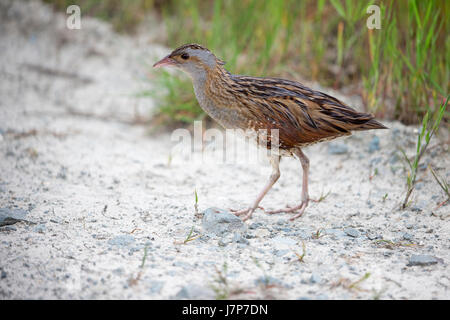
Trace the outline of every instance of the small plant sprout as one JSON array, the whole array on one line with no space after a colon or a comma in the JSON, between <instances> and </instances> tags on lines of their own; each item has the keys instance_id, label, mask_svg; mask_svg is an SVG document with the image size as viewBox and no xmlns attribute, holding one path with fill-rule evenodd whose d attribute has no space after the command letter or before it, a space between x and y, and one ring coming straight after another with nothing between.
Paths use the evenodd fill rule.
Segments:
<instances>
[{"instance_id":1,"label":"small plant sprout","mask_svg":"<svg viewBox=\"0 0 450 320\"><path fill-rule=\"evenodd\" d=\"M302 241L302 253L301 255L295 251L294 252L294 253L297 257L299 262L304 263L304 258L306 254L306 247L304 241Z\"/></svg>"},{"instance_id":2,"label":"small plant sprout","mask_svg":"<svg viewBox=\"0 0 450 320\"><path fill-rule=\"evenodd\" d=\"M198 215L198 196L196 188L194 192L195 196L195 202L194 206L195 210L195 214Z\"/></svg>"},{"instance_id":3,"label":"small plant sprout","mask_svg":"<svg viewBox=\"0 0 450 320\"><path fill-rule=\"evenodd\" d=\"M324 236L323 232L322 234L323 229L321 228L320 227L317 231L312 234L312 238L314 239L318 239Z\"/></svg>"},{"instance_id":4,"label":"small plant sprout","mask_svg":"<svg viewBox=\"0 0 450 320\"><path fill-rule=\"evenodd\" d=\"M193 234L194 232L194 226L192 226L189 233L187 234L186 238L182 241L174 241L174 244L187 244L187 243L196 239L200 237L200 234L194 236Z\"/></svg>"},{"instance_id":5,"label":"small plant sprout","mask_svg":"<svg viewBox=\"0 0 450 320\"><path fill-rule=\"evenodd\" d=\"M378 168L375 168L373 172L374 173L371 173L369 177L369 181L371 181L374 177L378 175Z\"/></svg>"},{"instance_id":6,"label":"small plant sprout","mask_svg":"<svg viewBox=\"0 0 450 320\"><path fill-rule=\"evenodd\" d=\"M321 194L319 198L320 199L309 199L314 202L319 203L325 200L331 193L331 191L328 191L325 195L322 189L322 191Z\"/></svg>"},{"instance_id":7,"label":"small plant sprout","mask_svg":"<svg viewBox=\"0 0 450 320\"><path fill-rule=\"evenodd\" d=\"M136 277L133 277L129 279L129 283L131 287L132 286L136 285L141 278L144 271L144 268L148 253L148 246L145 246L144 250L144 254L142 259L141 264L139 268L140 269Z\"/></svg>"},{"instance_id":8,"label":"small plant sprout","mask_svg":"<svg viewBox=\"0 0 450 320\"><path fill-rule=\"evenodd\" d=\"M369 278L371 274L368 272L361 277L361 278L354 282L349 285L349 289L359 289L359 285L364 281Z\"/></svg>"},{"instance_id":9,"label":"small plant sprout","mask_svg":"<svg viewBox=\"0 0 450 320\"><path fill-rule=\"evenodd\" d=\"M359 286L362 282L369 278L371 274L367 271L362 277L357 280L352 282L350 279L346 278L341 278L336 282L331 285L332 288L338 287L342 287L348 290L366 291L368 290L361 289Z\"/></svg>"},{"instance_id":10,"label":"small plant sprout","mask_svg":"<svg viewBox=\"0 0 450 320\"><path fill-rule=\"evenodd\" d=\"M423 119L422 127L418 135L416 153L413 161L411 162L402 148L401 151L402 152L410 169L407 176L407 189L405 198L402 204L402 209L406 208L409 203L409 198L411 194L414 189L416 182L417 174L419 163L423 155L424 155L431 140L431 139L437 131L439 127L441 121L444 115L448 102L450 96L448 96L445 102L441 105L436 119L434 123L430 129L429 126L430 121L429 116L429 112L427 112Z\"/></svg>"},{"instance_id":11,"label":"small plant sprout","mask_svg":"<svg viewBox=\"0 0 450 320\"><path fill-rule=\"evenodd\" d=\"M387 193L382 197L382 201L385 202L388 197L388 193Z\"/></svg>"},{"instance_id":12,"label":"small plant sprout","mask_svg":"<svg viewBox=\"0 0 450 320\"><path fill-rule=\"evenodd\" d=\"M265 288L273 287L272 286L270 283L270 279L265 270L256 257L252 257L252 259L255 264L263 273L263 280L264 278L263 284Z\"/></svg>"},{"instance_id":13,"label":"small plant sprout","mask_svg":"<svg viewBox=\"0 0 450 320\"><path fill-rule=\"evenodd\" d=\"M222 266L222 269L217 268L217 266L214 266L216 271L216 276L214 279L214 284L210 286L216 294L216 300L224 300L228 298L230 294L229 284L227 279L227 275L228 267L226 262L224 262Z\"/></svg>"},{"instance_id":14,"label":"small plant sprout","mask_svg":"<svg viewBox=\"0 0 450 320\"><path fill-rule=\"evenodd\" d=\"M173 159L173 157L172 153L169 153L167 161L167 167L170 167Z\"/></svg>"},{"instance_id":15,"label":"small plant sprout","mask_svg":"<svg viewBox=\"0 0 450 320\"><path fill-rule=\"evenodd\" d=\"M438 208L442 206L450 200L450 185L442 178L438 176L434 169L430 166L429 167L429 168L432 174L436 181L442 189L446 194L447 195L447 199L442 202L438 205Z\"/></svg>"},{"instance_id":16,"label":"small plant sprout","mask_svg":"<svg viewBox=\"0 0 450 320\"><path fill-rule=\"evenodd\" d=\"M390 240L384 239L379 239L374 241L377 246L383 248L384 248L392 250L395 248L402 247L413 247L418 245L414 243L409 243L399 242L401 241L395 242Z\"/></svg>"},{"instance_id":17,"label":"small plant sprout","mask_svg":"<svg viewBox=\"0 0 450 320\"><path fill-rule=\"evenodd\" d=\"M144 251L144 255L142 259L142 261L140 267L142 270L145 265L146 260L147 258L148 250L148 246L145 246Z\"/></svg>"}]
</instances>

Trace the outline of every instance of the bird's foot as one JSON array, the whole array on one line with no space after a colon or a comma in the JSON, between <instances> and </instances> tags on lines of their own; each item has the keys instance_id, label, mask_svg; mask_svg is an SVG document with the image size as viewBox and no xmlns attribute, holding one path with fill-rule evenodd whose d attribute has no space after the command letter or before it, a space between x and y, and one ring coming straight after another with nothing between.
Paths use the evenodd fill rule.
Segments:
<instances>
[{"instance_id":1,"label":"bird's foot","mask_svg":"<svg viewBox=\"0 0 450 320\"><path fill-rule=\"evenodd\" d=\"M305 210L308 205L308 200L304 201L303 201L297 206L293 207L287 206L286 208L277 210L272 210L268 211L264 210L266 214L288 213L295 213L297 214L289 219L290 220L292 221L301 216L302 216Z\"/></svg>"},{"instance_id":2,"label":"bird's foot","mask_svg":"<svg viewBox=\"0 0 450 320\"><path fill-rule=\"evenodd\" d=\"M230 209L230 210L234 215L238 216L242 216L242 220L245 221L251 218L252 215L256 208L253 208L249 207L249 208L241 210ZM261 207L260 207L256 207L263 210L265 209Z\"/></svg>"}]
</instances>

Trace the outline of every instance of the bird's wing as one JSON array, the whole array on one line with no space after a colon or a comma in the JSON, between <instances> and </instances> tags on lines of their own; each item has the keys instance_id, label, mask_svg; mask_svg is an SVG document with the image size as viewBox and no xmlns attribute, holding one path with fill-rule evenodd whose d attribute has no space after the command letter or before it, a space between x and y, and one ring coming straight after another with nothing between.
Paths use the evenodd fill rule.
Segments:
<instances>
[{"instance_id":1,"label":"bird's wing","mask_svg":"<svg viewBox=\"0 0 450 320\"><path fill-rule=\"evenodd\" d=\"M240 77L239 83L247 92L247 111L250 117L258 119L258 126L262 128L279 129L280 142L289 147L305 145L345 135L350 135L352 130L362 130L384 128L384 126L375 121L371 114L361 113L348 106L339 100L324 93L310 89L297 82L282 79L268 78Z\"/></svg>"}]
</instances>

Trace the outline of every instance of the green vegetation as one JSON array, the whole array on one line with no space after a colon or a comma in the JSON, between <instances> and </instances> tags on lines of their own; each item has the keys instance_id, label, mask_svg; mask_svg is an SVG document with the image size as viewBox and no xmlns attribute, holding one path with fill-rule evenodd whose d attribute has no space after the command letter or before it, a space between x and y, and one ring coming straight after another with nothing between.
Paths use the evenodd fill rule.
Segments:
<instances>
[{"instance_id":1,"label":"green vegetation","mask_svg":"<svg viewBox=\"0 0 450 320\"><path fill-rule=\"evenodd\" d=\"M450 73L450 43L449 30L450 2L445 0L424 1L416 0L384 0L372 1L350 0L273 0L211 1L189 0L153 1L149 0L109 1L101 2L87 0L79 1L83 12L110 20L118 30L128 30L141 21L145 11L157 11L167 30L165 45L172 49L182 44L192 42L203 44L227 62L226 67L231 73L285 77L302 81L307 80L316 81L326 86L338 89L343 88L362 97L368 111L375 113L378 117L401 120L405 123L418 123L429 109L433 114L448 94ZM148 94L158 95L159 113L155 120L160 123L189 123L204 116L195 99L190 81L185 76L176 77L158 70L159 89ZM381 29L367 29L366 20L374 13L366 13L367 7L372 4L380 6ZM62 8L78 1L58 0L48 0ZM450 113L445 111L444 122L449 122Z\"/></svg>"},{"instance_id":2,"label":"green vegetation","mask_svg":"<svg viewBox=\"0 0 450 320\"><path fill-rule=\"evenodd\" d=\"M228 280L227 276L228 272L228 266L226 262L224 262L222 266L222 269L219 269L216 265L214 266L216 271L216 276L213 280L213 284L210 286L213 290L215 292L216 296L215 295L216 300L225 300L229 298L230 294L230 289Z\"/></svg>"},{"instance_id":3,"label":"green vegetation","mask_svg":"<svg viewBox=\"0 0 450 320\"><path fill-rule=\"evenodd\" d=\"M433 176L438 184L441 188L446 194L447 198L443 203L442 201L442 205L448 201L450 200L450 184L447 183L443 178L439 177L432 167L430 165L429 168Z\"/></svg>"},{"instance_id":4,"label":"green vegetation","mask_svg":"<svg viewBox=\"0 0 450 320\"><path fill-rule=\"evenodd\" d=\"M450 95L446 100L440 107L439 111L433 125L430 127L429 111L426 113L423 119L422 123L422 127L418 135L416 149L416 153L412 162L411 162L402 149L401 150L408 165L410 170L407 176L407 190L405 198L402 204L403 209L407 207L409 203L409 198L411 194L414 189L416 182L417 174L419 163L426 151L431 139L437 131L444 115L448 102Z\"/></svg>"},{"instance_id":5,"label":"green vegetation","mask_svg":"<svg viewBox=\"0 0 450 320\"><path fill-rule=\"evenodd\" d=\"M52 4L57 10L65 12L66 8L71 5L76 5L80 6L82 16L87 15L99 18L109 22L118 32L122 31L133 32L138 24L143 21L147 12L157 7L161 1L155 0L108 0L104 1L92 0L42 0L45 2Z\"/></svg>"},{"instance_id":6,"label":"green vegetation","mask_svg":"<svg viewBox=\"0 0 450 320\"><path fill-rule=\"evenodd\" d=\"M241 1L194 1L182 0L169 2L163 9L163 19L167 28L167 45L171 48L190 42L199 42L212 50L219 57L227 61L226 68L233 73L260 75L281 76L299 80L305 79L319 82L324 85L336 88L349 87L361 95L368 110L381 117L398 119L406 123L415 123L424 115L427 109L436 110L448 92L450 67L449 63L450 41L448 35L448 17L450 13L450 3L446 1L369 1L351 0L259 1L255 0ZM179 120L172 114L183 114L183 121L191 121L202 114L196 102L188 79L179 78L170 82L166 100L161 101L161 113L173 120ZM381 29L367 29L366 22L369 16L366 9L369 4L378 4L381 10ZM190 99L172 101L180 96L187 97L188 92ZM162 81L167 83L168 74L161 74Z\"/></svg>"},{"instance_id":7,"label":"green vegetation","mask_svg":"<svg viewBox=\"0 0 450 320\"><path fill-rule=\"evenodd\" d=\"M186 236L186 238L182 241L174 241L174 244L187 244L187 243L196 239L200 237L201 236L200 234L194 235L194 226L192 226L189 232Z\"/></svg>"}]
</instances>

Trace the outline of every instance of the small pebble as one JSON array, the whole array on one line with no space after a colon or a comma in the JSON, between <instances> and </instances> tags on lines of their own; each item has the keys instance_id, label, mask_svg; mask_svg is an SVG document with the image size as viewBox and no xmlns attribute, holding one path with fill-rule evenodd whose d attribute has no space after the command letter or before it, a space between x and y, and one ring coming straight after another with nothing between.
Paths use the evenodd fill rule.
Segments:
<instances>
[{"instance_id":1,"label":"small pebble","mask_svg":"<svg viewBox=\"0 0 450 320\"><path fill-rule=\"evenodd\" d=\"M215 294L213 290L211 288L207 287L203 287L193 283L183 286L174 297L176 299L185 299L202 300L207 299L205 300L210 300L215 298Z\"/></svg>"},{"instance_id":2,"label":"small pebble","mask_svg":"<svg viewBox=\"0 0 450 320\"><path fill-rule=\"evenodd\" d=\"M262 226L262 223L258 222L253 222L255 223L251 223L249 227L249 229L256 229Z\"/></svg>"},{"instance_id":3,"label":"small pebble","mask_svg":"<svg viewBox=\"0 0 450 320\"><path fill-rule=\"evenodd\" d=\"M410 241L414 238L413 237L410 233L404 233L403 235L403 239L406 240Z\"/></svg>"},{"instance_id":4,"label":"small pebble","mask_svg":"<svg viewBox=\"0 0 450 320\"><path fill-rule=\"evenodd\" d=\"M41 234L45 233L46 229L46 226L44 224L40 224L36 226L33 229L34 232L41 233Z\"/></svg>"},{"instance_id":5,"label":"small pebble","mask_svg":"<svg viewBox=\"0 0 450 320\"><path fill-rule=\"evenodd\" d=\"M202 225L203 229L206 234L212 234L218 236L222 236L226 234L238 232L243 233L245 232L247 228L245 224L240 218L233 214L225 210L217 208L209 208L204 211L202 221Z\"/></svg>"},{"instance_id":6,"label":"small pebble","mask_svg":"<svg viewBox=\"0 0 450 320\"><path fill-rule=\"evenodd\" d=\"M356 229L352 228L348 228L344 229L344 231L348 236L356 238L357 236L358 238L360 234Z\"/></svg>"},{"instance_id":7,"label":"small pebble","mask_svg":"<svg viewBox=\"0 0 450 320\"><path fill-rule=\"evenodd\" d=\"M113 238L108 241L108 244L113 245L111 246L125 247L134 243L135 239L133 236L129 235L121 235Z\"/></svg>"},{"instance_id":8,"label":"small pebble","mask_svg":"<svg viewBox=\"0 0 450 320\"><path fill-rule=\"evenodd\" d=\"M439 262L438 258L435 257L430 255L412 255L410 258L408 263L407 266L425 266L437 264Z\"/></svg>"},{"instance_id":9,"label":"small pebble","mask_svg":"<svg viewBox=\"0 0 450 320\"><path fill-rule=\"evenodd\" d=\"M375 233L368 233L367 232L366 237L370 240L380 239L381 237Z\"/></svg>"},{"instance_id":10,"label":"small pebble","mask_svg":"<svg viewBox=\"0 0 450 320\"><path fill-rule=\"evenodd\" d=\"M329 143L328 148L328 153L332 155L338 155L345 154L348 152L348 148L345 144L339 143Z\"/></svg>"},{"instance_id":11,"label":"small pebble","mask_svg":"<svg viewBox=\"0 0 450 320\"><path fill-rule=\"evenodd\" d=\"M374 153L376 151L380 150L380 140L378 136L374 136L370 142L369 147L369 153Z\"/></svg>"},{"instance_id":12,"label":"small pebble","mask_svg":"<svg viewBox=\"0 0 450 320\"><path fill-rule=\"evenodd\" d=\"M321 278L318 274L314 273L313 273L310 278L310 280L309 278L310 283L314 284L316 283L320 283L322 279Z\"/></svg>"},{"instance_id":13,"label":"small pebble","mask_svg":"<svg viewBox=\"0 0 450 320\"><path fill-rule=\"evenodd\" d=\"M233 237L233 242L234 242L242 244L249 244L249 241L244 237L243 237L241 233L235 233Z\"/></svg>"},{"instance_id":14,"label":"small pebble","mask_svg":"<svg viewBox=\"0 0 450 320\"><path fill-rule=\"evenodd\" d=\"M271 286L274 285L281 285L282 283L280 280L270 276L261 276L254 281L255 285Z\"/></svg>"},{"instance_id":15,"label":"small pebble","mask_svg":"<svg viewBox=\"0 0 450 320\"><path fill-rule=\"evenodd\" d=\"M229 242L225 241L222 237L220 240L219 238L218 245L222 247L223 247L227 246Z\"/></svg>"},{"instance_id":16,"label":"small pebble","mask_svg":"<svg viewBox=\"0 0 450 320\"><path fill-rule=\"evenodd\" d=\"M164 285L164 282L162 281L158 281L154 280L149 283L149 293L152 294L159 294Z\"/></svg>"},{"instance_id":17,"label":"small pebble","mask_svg":"<svg viewBox=\"0 0 450 320\"><path fill-rule=\"evenodd\" d=\"M13 226L9 225L7 225L5 226L0 228L0 231L17 231L17 228Z\"/></svg>"}]
</instances>

